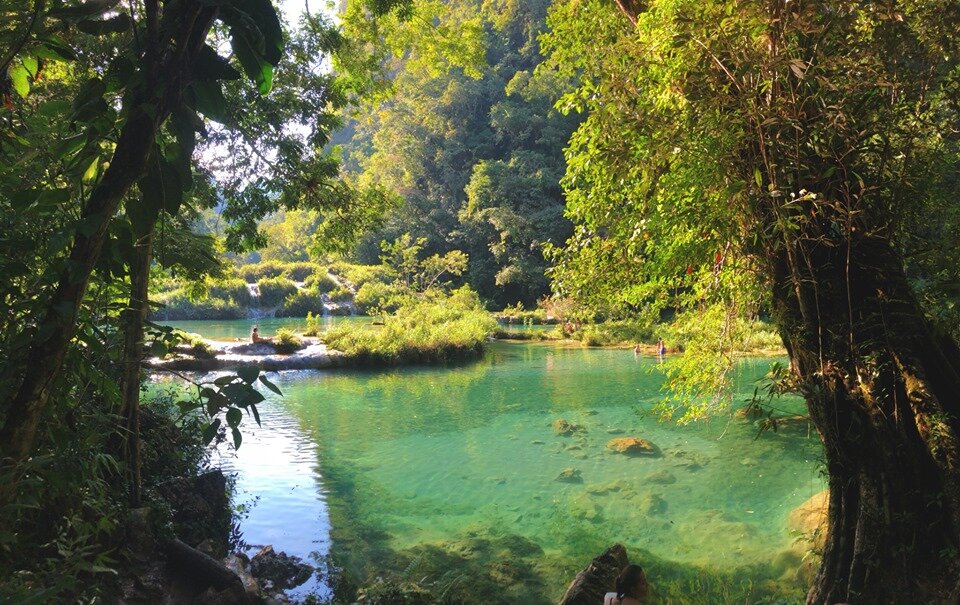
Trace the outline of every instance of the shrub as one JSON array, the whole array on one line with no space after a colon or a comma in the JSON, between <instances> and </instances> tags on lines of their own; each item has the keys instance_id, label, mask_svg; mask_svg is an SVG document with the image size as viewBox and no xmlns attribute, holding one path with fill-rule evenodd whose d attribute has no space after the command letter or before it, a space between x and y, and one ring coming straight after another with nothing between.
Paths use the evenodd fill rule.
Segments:
<instances>
[{"instance_id":1,"label":"shrub","mask_svg":"<svg viewBox=\"0 0 960 605\"><path fill-rule=\"evenodd\" d=\"M208 297L229 300L240 306L250 306L251 302L251 295L247 284L242 278L231 278L208 282Z\"/></svg>"},{"instance_id":2,"label":"shrub","mask_svg":"<svg viewBox=\"0 0 960 605\"><path fill-rule=\"evenodd\" d=\"M322 293L326 293L338 287L338 283L327 274L326 269L321 269L306 278L304 284L304 288L315 288Z\"/></svg>"},{"instance_id":3,"label":"shrub","mask_svg":"<svg viewBox=\"0 0 960 605\"><path fill-rule=\"evenodd\" d=\"M317 264L310 262L293 262L287 264L286 268L282 274L282 276L295 281L300 282L304 281L314 274L317 270Z\"/></svg>"},{"instance_id":4,"label":"shrub","mask_svg":"<svg viewBox=\"0 0 960 605\"><path fill-rule=\"evenodd\" d=\"M354 296L352 291L343 286L339 286L328 293L328 299L332 302L348 302L352 300Z\"/></svg>"},{"instance_id":5,"label":"shrub","mask_svg":"<svg viewBox=\"0 0 960 605\"><path fill-rule=\"evenodd\" d=\"M314 315L310 312L308 312L305 319L306 327L304 334L306 336L312 336L314 337L319 336L322 331L322 315Z\"/></svg>"},{"instance_id":6,"label":"shrub","mask_svg":"<svg viewBox=\"0 0 960 605\"><path fill-rule=\"evenodd\" d=\"M295 284L289 279L282 277L260 279L257 283L260 295L259 304L262 307L276 307L280 305L290 296L296 294L298 290Z\"/></svg>"},{"instance_id":7,"label":"shrub","mask_svg":"<svg viewBox=\"0 0 960 605\"><path fill-rule=\"evenodd\" d=\"M358 288L369 282L391 283L395 278L395 274L391 268L383 265L356 265L340 261L330 265L330 272L345 279Z\"/></svg>"},{"instance_id":8,"label":"shrub","mask_svg":"<svg viewBox=\"0 0 960 605\"><path fill-rule=\"evenodd\" d=\"M301 349L304 345L302 339L290 329L285 328L278 329L274 338L274 346L278 353L289 354Z\"/></svg>"},{"instance_id":9,"label":"shrub","mask_svg":"<svg viewBox=\"0 0 960 605\"><path fill-rule=\"evenodd\" d=\"M241 319L246 317L246 312L233 301L210 297L203 300L194 300L189 297L183 287L169 292L162 293L154 297L154 301L165 306L156 309L151 312L151 318L166 320L190 320L194 319L211 320Z\"/></svg>"},{"instance_id":10,"label":"shrub","mask_svg":"<svg viewBox=\"0 0 960 605\"><path fill-rule=\"evenodd\" d=\"M481 354L489 335L496 329L496 322L483 307L476 293L465 286L446 296L434 292L406 303L393 314L385 318L383 326L340 325L329 330L324 337L326 343L331 347L372 362L390 363L405 362L435 362Z\"/></svg>"},{"instance_id":11,"label":"shrub","mask_svg":"<svg viewBox=\"0 0 960 605\"><path fill-rule=\"evenodd\" d=\"M322 315L323 311L323 303L321 295L315 288L306 288L296 292L285 299L282 304L275 312L275 317L303 317L309 313L317 313Z\"/></svg>"},{"instance_id":12,"label":"shrub","mask_svg":"<svg viewBox=\"0 0 960 605\"><path fill-rule=\"evenodd\" d=\"M288 267L287 263L276 261L268 261L259 263L243 265L237 271L247 283L255 283L265 278L274 278L279 277L286 271Z\"/></svg>"},{"instance_id":13,"label":"shrub","mask_svg":"<svg viewBox=\"0 0 960 605\"><path fill-rule=\"evenodd\" d=\"M175 348L180 352L184 352L198 358L205 359L209 359L215 357L215 351L207 341L199 334L186 332L178 329L173 332L180 344Z\"/></svg>"},{"instance_id":14,"label":"shrub","mask_svg":"<svg viewBox=\"0 0 960 605\"><path fill-rule=\"evenodd\" d=\"M368 282L359 288L354 298L357 308L361 313L378 312L384 312L388 313L396 311L402 302L402 289L395 285L376 282Z\"/></svg>"}]
</instances>

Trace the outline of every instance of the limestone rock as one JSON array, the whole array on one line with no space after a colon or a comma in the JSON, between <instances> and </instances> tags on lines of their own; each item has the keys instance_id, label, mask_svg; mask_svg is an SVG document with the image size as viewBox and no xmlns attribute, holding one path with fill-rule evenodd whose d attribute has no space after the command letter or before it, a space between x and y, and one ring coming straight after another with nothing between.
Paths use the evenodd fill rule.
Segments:
<instances>
[{"instance_id":1,"label":"limestone rock","mask_svg":"<svg viewBox=\"0 0 960 605\"><path fill-rule=\"evenodd\" d=\"M584 569L577 573L558 605L595 605L602 602L606 593L614 590L616 579L620 572L629 562L625 548L621 544L616 544L597 557Z\"/></svg>"},{"instance_id":2,"label":"limestone rock","mask_svg":"<svg viewBox=\"0 0 960 605\"><path fill-rule=\"evenodd\" d=\"M636 437L624 437L612 439L608 442L607 447L611 451L622 454L633 456L657 456L660 454L658 449L648 441L644 439Z\"/></svg>"},{"instance_id":3,"label":"limestone rock","mask_svg":"<svg viewBox=\"0 0 960 605\"><path fill-rule=\"evenodd\" d=\"M668 469L663 469L646 475L645 482L650 483L665 485L676 483L677 479Z\"/></svg>"},{"instance_id":4,"label":"limestone rock","mask_svg":"<svg viewBox=\"0 0 960 605\"><path fill-rule=\"evenodd\" d=\"M643 497L640 504L640 511L645 515L659 515L665 513L667 508L667 503L663 498L656 494L647 493Z\"/></svg>"},{"instance_id":5,"label":"limestone rock","mask_svg":"<svg viewBox=\"0 0 960 605\"><path fill-rule=\"evenodd\" d=\"M557 435L564 436L571 436L577 433L585 432L584 427L570 422L565 419L561 418L554 421L552 425Z\"/></svg>"},{"instance_id":6,"label":"limestone rock","mask_svg":"<svg viewBox=\"0 0 960 605\"><path fill-rule=\"evenodd\" d=\"M800 506L789 513L787 524L790 531L799 532L808 537L815 547L822 548L825 542L828 519L829 490L825 490L814 495Z\"/></svg>"},{"instance_id":7,"label":"limestone rock","mask_svg":"<svg viewBox=\"0 0 960 605\"><path fill-rule=\"evenodd\" d=\"M262 548L251 560L250 568L252 575L256 577L261 586L266 586L267 581L271 583L271 587L277 589L284 589L299 586L308 580L313 572L313 568L298 557L291 556L281 552L276 552L269 545Z\"/></svg>"},{"instance_id":8,"label":"limestone rock","mask_svg":"<svg viewBox=\"0 0 960 605\"><path fill-rule=\"evenodd\" d=\"M555 479L557 481L569 483L582 483L583 481L580 470L569 467L563 470Z\"/></svg>"}]
</instances>

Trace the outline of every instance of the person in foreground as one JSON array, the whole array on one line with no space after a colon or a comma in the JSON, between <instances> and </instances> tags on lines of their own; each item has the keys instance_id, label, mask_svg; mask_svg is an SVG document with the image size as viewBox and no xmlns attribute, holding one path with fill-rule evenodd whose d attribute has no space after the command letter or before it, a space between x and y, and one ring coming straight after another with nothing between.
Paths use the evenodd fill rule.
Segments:
<instances>
[{"instance_id":1,"label":"person in foreground","mask_svg":"<svg viewBox=\"0 0 960 605\"><path fill-rule=\"evenodd\" d=\"M267 338L261 337L259 333L258 326L254 326L251 333L251 342L256 343L273 343L273 338Z\"/></svg>"},{"instance_id":2,"label":"person in foreground","mask_svg":"<svg viewBox=\"0 0 960 605\"><path fill-rule=\"evenodd\" d=\"M645 602L649 587L642 566L631 564L623 568L616 581L616 592L607 593L604 598L603 605L641 605Z\"/></svg>"}]
</instances>

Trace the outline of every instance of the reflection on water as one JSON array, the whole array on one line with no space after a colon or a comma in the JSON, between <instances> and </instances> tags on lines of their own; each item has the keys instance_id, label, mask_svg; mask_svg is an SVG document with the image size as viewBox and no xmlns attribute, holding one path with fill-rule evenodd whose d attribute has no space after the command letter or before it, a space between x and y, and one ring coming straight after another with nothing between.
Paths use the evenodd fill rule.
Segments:
<instances>
[{"instance_id":1,"label":"reflection on water","mask_svg":"<svg viewBox=\"0 0 960 605\"><path fill-rule=\"evenodd\" d=\"M248 426L240 453L226 462L239 472L239 500L261 497L243 527L246 540L300 555L331 553L349 572L362 580L381 570L399 572L413 565L419 575L450 583L451 591L469 581L475 602L555 602L575 572L608 545L620 541L660 581L660 597L669 595L673 602L743 602L744 595L783 594L771 581L792 577L787 513L824 487L818 472L819 442L803 427L760 437L750 423L725 418L686 427L657 422L650 409L662 396L654 358L635 358L632 351L567 348L533 344L495 344L482 362L462 366L363 371L283 372L276 380L286 396L269 396L263 407L264 429ZM608 440L623 436L641 436L663 451L661 457L631 458L606 450ZM743 364L738 381L746 397L767 365L754 360ZM561 417L584 428L568 437L556 435L551 423ZM567 468L579 471L580 482L555 480ZM712 595L698 601L693 595L706 590ZM715 576L725 578L726 585L714 587ZM800 401L782 403L801 411Z\"/></svg>"}]
</instances>

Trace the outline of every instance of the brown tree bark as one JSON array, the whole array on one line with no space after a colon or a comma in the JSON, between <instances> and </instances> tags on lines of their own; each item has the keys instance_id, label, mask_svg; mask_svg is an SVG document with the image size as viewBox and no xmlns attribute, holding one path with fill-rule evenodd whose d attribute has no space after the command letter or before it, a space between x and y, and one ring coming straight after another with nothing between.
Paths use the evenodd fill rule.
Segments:
<instances>
[{"instance_id":1,"label":"brown tree bark","mask_svg":"<svg viewBox=\"0 0 960 605\"><path fill-rule=\"evenodd\" d=\"M134 508L140 505L141 497L140 408L141 364L144 355L144 325L148 310L148 298L149 276L154 235L152 227L149 232L138 240L135 245L135 257L131 264L130 276L131 280L131 291L128 306L124 313L124 352L121 383L122 405L122 416L124 420L124 450L130 475L131 503Z\"/></svg>"},{"instance_id":2,"label":"brown tree bark","mask_svg":"<svg viewBox=\"0 0 960 605\"><path fill-rule=\"evenodd\" d=\"M823 441L829 479L829 527L821 567L807 598L810 604L858 603L871 604L958 602L958 561L946 555L960 546L960 361L956 344L933 333L906 279L899 256L885 238L865 236L840 244L822 241L771 255L771 271L775 278L775 316L813 420Z\"/></svg>"},{"instance_id":3,"label":"brown tree bark","mask_svg":"<svg viewBox=\"0 0 960 605\"><path fill-rule=\"evenodd\" d=\"M177 51L162 57L150 44L143 69L148 82L163 82L163 86L147 86L140 98L132 100L128 118L121 130L109 167L86 201L80 217L86 228L78 231L67 262L40 322L50 334L37 340L26 357L24 378L8 407L8 413L0 433L0 455L16 462L26 458L32 450L39 422L61 368L66 350L76 331L76 320L93 269L99 257L108 232L108 227L122 200L136 180L142 176L159 128L178 104L183 91L189 82L190 68L205 39L216 13L216 8L191 3L181 9L184 13L179 34ZM147 2L149 16L148 30L155 32L157 25L157 2Z\"/></svg>"}]
</instances>

